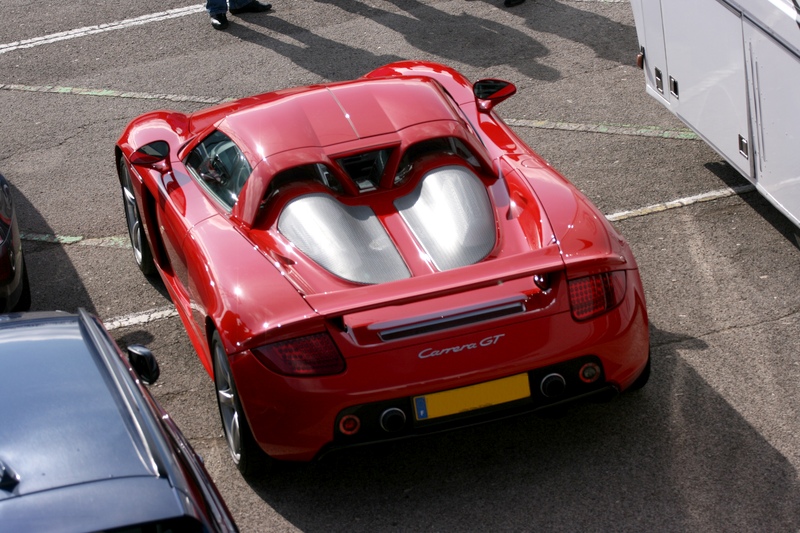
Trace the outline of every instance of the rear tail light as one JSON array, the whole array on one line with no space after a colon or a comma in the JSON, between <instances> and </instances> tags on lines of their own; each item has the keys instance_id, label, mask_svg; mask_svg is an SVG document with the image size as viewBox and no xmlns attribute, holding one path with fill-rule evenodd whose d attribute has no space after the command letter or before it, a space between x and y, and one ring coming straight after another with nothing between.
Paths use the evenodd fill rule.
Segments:
<instances>
[{"instance_id":1,"label":"rear tail light","mask_svg":"<svg viewBox=\"0 0 800 533\"><path fill-rule=\"evenodd\" d=\"M316 376L337 374L345 370L345 362L330 336L326 332L313 335L306 336L267 345L252 350L257 359L271 369L284 375L301 376Z\"/></svg>"},{"instance_id":2,"label":"rear tail light","mask_svg":"<svg viewBox=\"0 0 800 533\"><path fill-rule=\"evenodd\" d=\"M621 302L626 291L626 271L615 271L584 277L569 281L569 292L572 315L577 320L586 320L602 314L612 309Z\"/></svg>"}]
</instances>

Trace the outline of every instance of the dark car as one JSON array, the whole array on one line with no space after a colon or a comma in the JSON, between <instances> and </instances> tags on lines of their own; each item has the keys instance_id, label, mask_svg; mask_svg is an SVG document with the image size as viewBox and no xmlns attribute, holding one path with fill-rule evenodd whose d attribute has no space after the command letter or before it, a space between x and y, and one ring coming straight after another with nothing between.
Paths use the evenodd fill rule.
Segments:
<instances>
[{"instance_id":1,"label":"dark car","mask_svg":"<svg viewBox=\"0 0 800 533\"><path fill-rule=\"evenodd\" d=\"M127 360L97 319L81 309L77 315L57 312L0 315L0 374L2 381L0 408L0 528L4 531L95 531L122 528L126 531L238 531L229 512L201 462L171 418L160 408L143 385L158 378L158 366L149 350L141 346L129 346Z\"/></svg>"},{"instance_id":2,"label":"dark car","mask_svg":"<svg viewBox=\"0 0 800 533\"><path fill-rule=\"evenodd\" d=\"M30 288L21 246L21 239L14 206L8 181L0 173L0 313L12 311L26 311L30 308L31 302Z\"/></svg>"}]
</instances>

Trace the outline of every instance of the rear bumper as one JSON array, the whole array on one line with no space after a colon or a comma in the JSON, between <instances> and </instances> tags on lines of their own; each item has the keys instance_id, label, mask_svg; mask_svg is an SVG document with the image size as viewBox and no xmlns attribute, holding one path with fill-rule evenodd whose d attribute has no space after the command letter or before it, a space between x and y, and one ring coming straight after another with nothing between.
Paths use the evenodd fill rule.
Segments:
<instances>
[{"instance_id":1,"label":"rear bumper","mask_svg":"<svg viewBox=\"0 0 800 533\"><path fill-rule=\"evenodd\" d=\"M494 321L483 328L459 328L444 339L429 339L416 345L347 359L347 370L339 375L316 378L291 378L270 372L247 351L231 357L231 366L246 416L257 441L268 454L277 459L307 461L333 449L448 430L542 409L556 404L627 389L645 368L649 350L648 324L642 288L636 272L630 270L626 296L620 305L606 314L586 322L576 322L568 311L516 322ZM430 420L416 421L412 402L415 397L469 386L526 373L530 384L530 397ZM566 383L564 394L555 398L546 398L540 393L541 378L553 372L563 373ZM389 408L401 409L407 421L398 431L387 431L380 426L381 414ZM430 353L430 348L478 344L489 337L496 340L489 347L448 352L436 357L421 357ZM600 378L590 384L580 382L577 371L588 361L596 362L601 369ZM338 428L341 417L354 414L358 416L362 428L354 435L344 435Z\"/></svg>"},{"instance_id":2,"label":"rear bumper","mask_svg":"<svg viewBox=\"0 0 800 533\"><path fill-rule=\"evenodd\" d=\"M599 358L592 356L586 356L530 371L525 374L529 382L530 396L525 398L501 404L427 420L418 420L415 411L415 398L409 397L357 406L345 409L337 417L334 440L323 448L321 455L338 449L386 441L426 435L489 422L551 408L565 404L591 399L609 400L619 393L618 386L605 381L602 376L594 383L585 383L578 378L580 369L587 364L599 364ZM555 375L565 378L565 391L553 397L544 395L543 381ZM339 429L342 421L356 417L360 424L359 431L351 436Z\"/></svg>"}]
</instances>

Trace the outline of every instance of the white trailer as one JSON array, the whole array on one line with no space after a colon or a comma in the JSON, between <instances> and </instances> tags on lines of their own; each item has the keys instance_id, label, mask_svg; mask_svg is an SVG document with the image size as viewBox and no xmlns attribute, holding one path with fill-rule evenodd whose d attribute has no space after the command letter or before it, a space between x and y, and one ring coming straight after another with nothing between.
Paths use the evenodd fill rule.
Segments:
<instances>
[{"instance_id":1,"label":"white trailer","mask_svg":"<svg viewBox=\"0 0 800 533\"><path fill-rule=\"evenodd\" d=\"M692 129L744 176L754 184L759 191L796 224L800 227L800 0L631 0L640 49L639 64L645 71L646 90Z\"/></svg>"}]
</instances>

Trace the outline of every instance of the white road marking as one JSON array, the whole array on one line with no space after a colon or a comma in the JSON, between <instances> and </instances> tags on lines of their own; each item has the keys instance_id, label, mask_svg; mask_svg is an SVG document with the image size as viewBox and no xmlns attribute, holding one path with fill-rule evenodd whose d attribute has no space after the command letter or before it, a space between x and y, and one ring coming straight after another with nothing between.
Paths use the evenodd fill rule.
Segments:
<instances>
[{"instance_id":1,"label":"white road marking","mask_svg":"<svg viewBox=\"0 0 800 533\"><path fill-rule=\"evenodd\" d=\"M123 235L95 238L86 238L82 236L67 236L63 235L22 232L21 238L28 241L43 242L66 245L88 246L118 248L130 248L130 243L127 235Z\"/></svg>"},{"instance_id":2,"label":"white road marking","mask_svg":"<svg viewBox=\"0 0 800 533\"><path fill-rule=\"evenodd\" d=\"M754 185L749 184L732 188L726 188L699 194L666 202L655 204L632 210L618 212L605 216L609 221L619 221L631 218L639 217L677 208L684 207L695 204L748 193L756 190Z\"/></svg>"},{"instance_id":3,"label":"white road marking","mask_svg":"<svg viewBox=\"0 0 800 533\"><path fill-rule=\"evenodd\" d=\"M104 321L104 325L108 331L121 328L145 325L149 323L170 318L177 317L178 313L174 305L164 307L145 311L114 318Z\"/></svg>"},{"instance_id":4,"label":"white road marking","mask_svg":"<svg viewBox=\"0 0 800 533\"><path fill-rule=\"evenodd\" d=\"M513 127L526 127L540 129L547 129L567 131L574 131L620 135L663 138L686 140L697 140L700 138L688 128L667 129L650 126L624 125L614 124L590 124L540 120L510 119L503 119L507 124Z\"/></svg>"},{"instance_id":5,"label":"white road marking","mask_svg":"<svg viewBox=\"0 0 800 533\"><path fill-rule=\"evenodd\" d=\"M114 22L80 28L29 39L4 44L0 44L0 54L57 42L107 32L184 16L205 11L203 4L184 7Z\"/></svg>"},{"instance_id":6,"label":"white road marking","mask_svg":"<svg viewBox=\"0 0 800 533\"><path fill-rule=\"evenodd\" d=\"M173 102L194 102L204 104L216 104L231 100L234 98L207 97L158 93L150 93L102 89L96 89L60 86L33 86L18 84L0 84L0 90L63 94L100 97L123 98L147 100L163 100Z\"/></svg>"}]
</instances>

